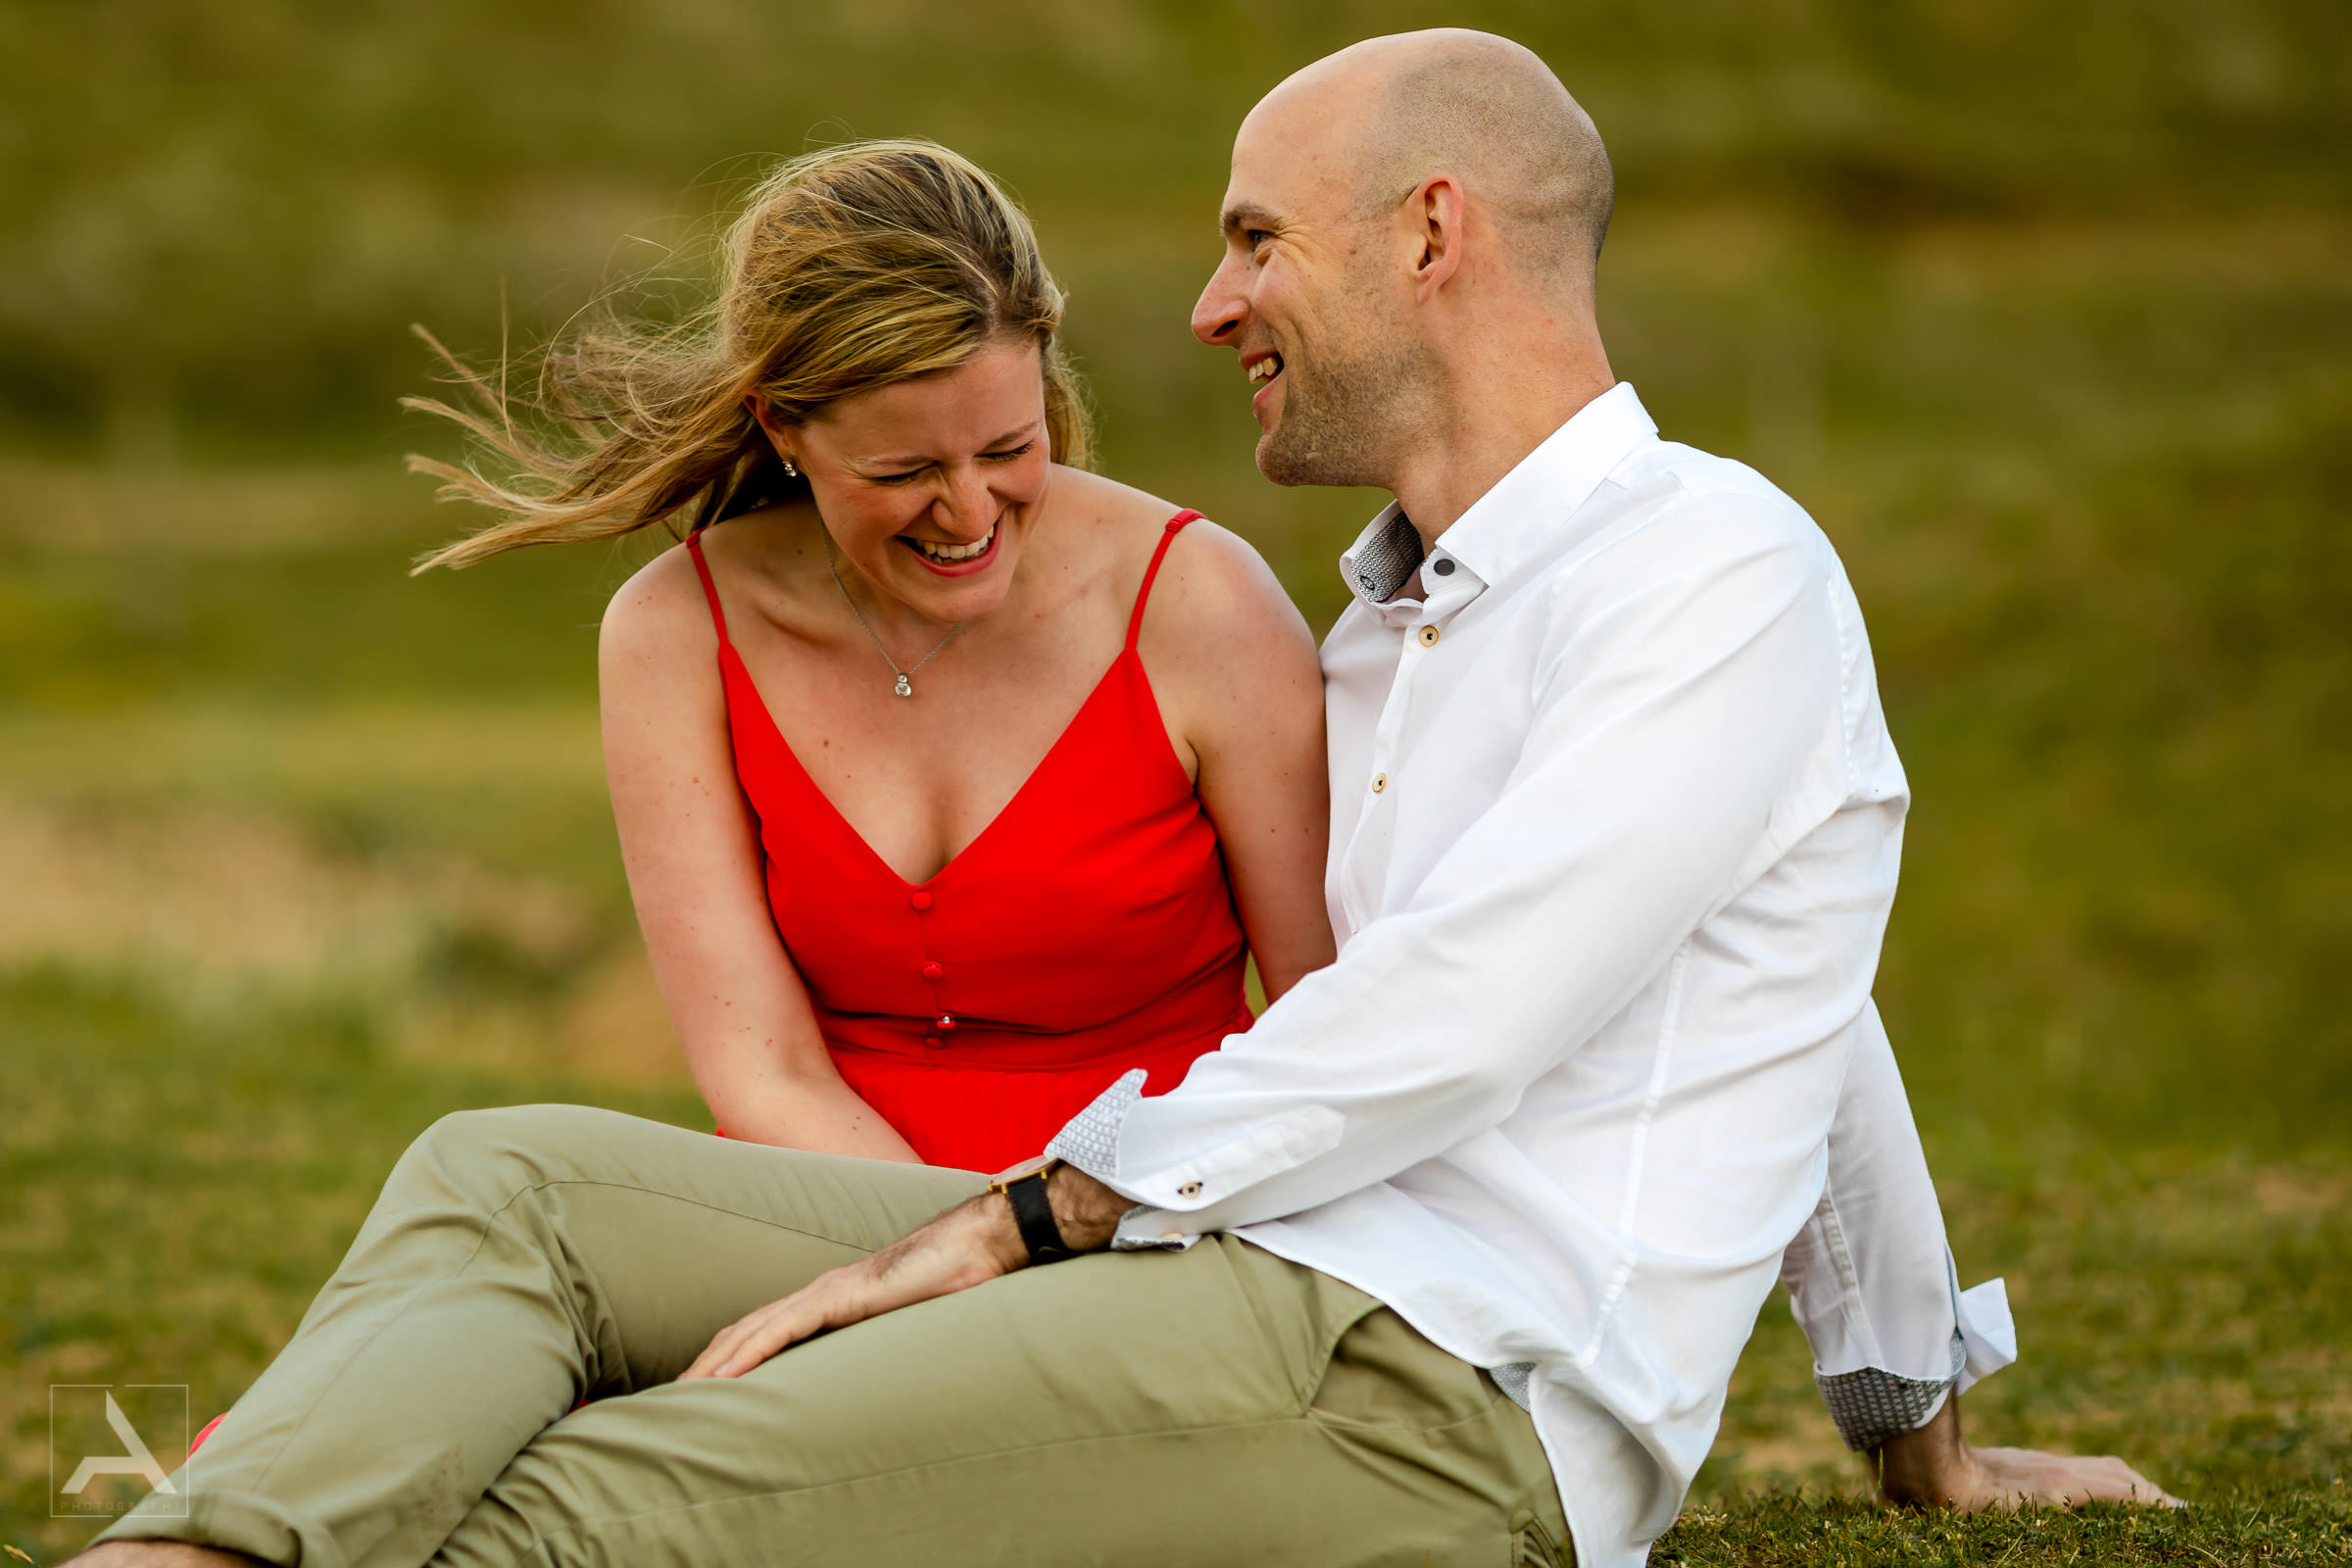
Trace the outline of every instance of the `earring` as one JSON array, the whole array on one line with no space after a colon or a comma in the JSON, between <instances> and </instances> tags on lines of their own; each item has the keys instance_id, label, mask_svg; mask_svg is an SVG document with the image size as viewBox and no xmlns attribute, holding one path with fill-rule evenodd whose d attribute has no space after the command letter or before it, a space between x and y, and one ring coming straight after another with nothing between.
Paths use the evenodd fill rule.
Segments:
<instances>
[{"instance_id":1,"label":"earring","mask_svg":"<svg viewBox=\"0 0 2352 1568\"><path fill-rule=\"evenodd\" d=\"M793 460L789 458L784 458L781 463L785 476L795 478L799 477L799 471Z\"/></svg>"}]
</instances>

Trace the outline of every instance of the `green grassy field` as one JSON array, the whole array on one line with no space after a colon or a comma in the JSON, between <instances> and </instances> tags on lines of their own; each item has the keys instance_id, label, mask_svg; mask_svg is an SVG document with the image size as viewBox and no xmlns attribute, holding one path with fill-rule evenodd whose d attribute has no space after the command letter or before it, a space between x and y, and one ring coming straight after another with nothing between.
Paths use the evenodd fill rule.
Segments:
<instances>
[{"instance_id":1,"label":"green grassy field","mask_svg":"<svg viewBox=\"0 0 2352 1568\"><path fill-rule=\"evenodd\" d=\"M2342 1014L2352 957L2352 24L2319 4L1973 5L1208 6L552 6L419 0L318 20L288 6L203 15L155 3L0 8L0 180L17 218L0 235L0 1543L51 1563L91 1534L46 1507L50 1384L187 1383L199 1420L232 1399L293 1327L405 1141L444 1109L554 1097L702 1124L634 936L597 769L592 655L600 606L640 551L542 552L412 581L404 562L456 527L395 460L434 436L385 413L425 374L409 318L492 348L502 287L520 334L546 332L605 275L660 265L754 153L846 131L941 134L1014 180L1074 294L1071 333L1102 403L1110 471L1214 514L1259 544L1318 626L1342 602L1331 562L1372 499L1272 490L1253 475L1241 378L1184 335L1234 121L1278 74L1349 36L1439 20L1494 24L1545 50L1611 138L1622 188L1602 279L1611 354L1671 436L1753 461L1820 517L1856 580L1916 804L1880 989L1968 1279L2007 1276L2026 1356L1968 1398L1978 1438L2122 1452L2195 1507L1959 1522L1879 1512L1820 1410L1785 1305L1766 1308L1691 1507L1658 1556L1689 1563L2347 1561L2352 1549L2352 1034Z\"/></svg>"}]
</instances>

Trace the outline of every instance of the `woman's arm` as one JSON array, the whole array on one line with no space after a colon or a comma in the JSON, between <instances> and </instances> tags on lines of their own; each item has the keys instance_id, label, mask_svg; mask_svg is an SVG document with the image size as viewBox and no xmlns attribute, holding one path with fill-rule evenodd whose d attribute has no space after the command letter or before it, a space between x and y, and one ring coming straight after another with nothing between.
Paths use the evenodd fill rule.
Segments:
<instances>
[{"instance_id":1,"label":"woman's arm","mask_svg":"<svg viewBox=\"0 0 2352 1568\"><path fill-rule=\"evenodd\" d=\"M1169 548L1148 611L1140 648L1169 726L1198 760L1197 792L1221 841L1239 911L1268 1001L1278 998L1302 976L1333 961L1337 953L1322 891L1329 821L1322 679L1316 649L1304 621L1253 548L1204 519L1186 527Z\"/></svg>"},{"instance_id":2,"label":"woman's arm","mask_svg":"<svg viewBox=\"0 0 2352 1568\"><path fill-rule=\"evenodd\" d=\"M625 584L607 611L600 637L600 690L606 765L624 864L640 924L675 1028L703 1096L729 1137L810 1151L916 1162L912 1148L842 1080L825 1048L804 986L776 933L767 904L755 820L737 783L710 614L686 553L681 549L667 552Z\"/></svg>"}]
</instances>

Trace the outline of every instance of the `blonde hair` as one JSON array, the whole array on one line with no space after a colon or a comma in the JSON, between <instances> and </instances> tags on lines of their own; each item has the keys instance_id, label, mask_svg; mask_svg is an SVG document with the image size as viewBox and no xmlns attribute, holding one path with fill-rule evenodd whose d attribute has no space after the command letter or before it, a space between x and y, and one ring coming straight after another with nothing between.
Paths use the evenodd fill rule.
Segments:
<instances>
[{"instance_id":1,"label":"blonde hair","mask_svg":"<svg viewBox=\"0 0 2352 1568\"><path fill-rule=\"evenodd\" d=\"M495 384L417 328L480 406L470 410L423 397L402 403L463 425L509 477L411 455L409 468L442 477L441 498L477 501L505 514L503 520L420 558L415 569L465 565L527 544L612 539L658 522L699 527L787 494L807 481L789 477L744 400L757 397L781 423L805 422L834 401L959 367L993 340L1031 338L1041 348L1048 437L1055 461L1085 467L1091 461L1090 421L1081 382L1055 343L1065 297L1045 266L1027 216L988 173L961 156L926 140L883 140L841 145L784 162L760 183L724 238L719 297L677 326L631 325L607 308L587 328L540 356L534 396L510 395L504 366Z\"/></svg>"}]
</instances>

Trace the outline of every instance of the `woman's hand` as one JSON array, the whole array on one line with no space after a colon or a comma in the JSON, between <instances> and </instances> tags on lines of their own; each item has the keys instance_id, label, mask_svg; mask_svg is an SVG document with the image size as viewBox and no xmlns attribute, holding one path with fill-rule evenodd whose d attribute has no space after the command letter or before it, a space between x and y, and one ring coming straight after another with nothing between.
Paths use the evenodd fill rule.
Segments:
<instances>
[{"instance_id":1,"label":"woman's hand","mask_svg":"<svg viewBox=\"0 0 2352 1568\"><path fill-rule=\"evenodd\" d=\"M1007 1200L993 1190L959 1203L880 1251L817 1277L806 1287L744 1317L719 1333L679 1379L741 1376L789 1347L826 1331L846 1327L892 1310L977 1286L1027 1265L1029 1255ZM1047 1192L1064 1241L1076 1252L1106 1247L1129 1200L1074 1167L1061 1166L1049 1181ZM1034 1159L1012 1169L1033 1168Z\"/></svg>"}]
</instances>

